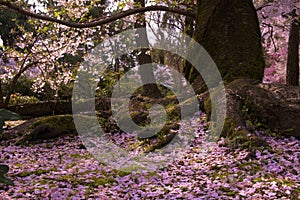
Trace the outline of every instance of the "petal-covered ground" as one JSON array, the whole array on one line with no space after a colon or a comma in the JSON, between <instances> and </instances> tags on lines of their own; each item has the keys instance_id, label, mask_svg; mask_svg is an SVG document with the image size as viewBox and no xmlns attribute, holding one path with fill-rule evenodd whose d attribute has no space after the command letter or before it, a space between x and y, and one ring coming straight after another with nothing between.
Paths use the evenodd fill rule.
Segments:
<instances>
[{"instance_id":1,"label":"petal-covered ground","mask_svg":"<svg viewBox=\"0 0 300 200\"><path fill-rule=\"evenodd\" d=\"M202 151L201 146L204 132L203 127L199 127L199 134L192 146L186 153L184 157L178 159L163 169L151 172L138 173L134 172L128 173L116 170L97 161L84 147L78 136L68 136L39 144L28 146L15 146L4 142L0 143L1 150L0 161L9 165L10 169L7 177L13 180L16 185L12 186L0 185L0 199L50 199L54 200L63 199L154 199L292 199L300 199L300 169L299 165L300 155L300 141L294 138L280 138L260 136L268 143L257 148L233 148L226 145L226 139L221 138L219 142L206 153ZM127 139L117 134L115 139L119 145ZM259 135L259 131L252 134ZM200 122L194 121L194 125Z\"/></svg>"}]
</instances>

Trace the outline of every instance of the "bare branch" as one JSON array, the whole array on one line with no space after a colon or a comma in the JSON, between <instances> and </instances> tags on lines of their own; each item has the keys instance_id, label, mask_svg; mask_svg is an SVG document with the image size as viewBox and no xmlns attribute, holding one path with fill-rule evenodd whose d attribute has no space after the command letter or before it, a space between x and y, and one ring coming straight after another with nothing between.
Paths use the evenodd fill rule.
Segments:
<instances>
[{"instance_id":1,"label":"bare branch","mask_svg":"<svg viewBox=\"0 0 300 200\"><path fill-rule=\"evenodd\" d=\"M10 9L21 14L34 18L47 21L52 22L58 23L69 27L80 28L86 28L100 26L114 21L134 14L150 11L165 11L180 14L191 17L195 18L196 14L193 12L181 9L168 7L164 6L158 6L158 5L143 7L130 9L104 18L97 19L96 21L83 23L79 23L62 20L52 17L35 13L24 9L14 4L7 0L0 0L0 5L5 6Z\"/></svg>"},{"instance_id":2,"label":"bare branch","mask_svg":"<svg viewBox=\"0 0 300 200\"><path fill-rule=\"evenodd\" d=\"M264 4L261 6L257 8L256 7L256 11L259 11L265 8L266 7L272 6L271 5L271 3L268 3Z\"/></svg>"},{"instance_id":3,"label":"bare branch","mask_svg":"<svg viewBox=\"0 0 300 200\"><path fill-rule=\"evenodd\" d=\"M272 43L274 47L274 51L277 52L278 50L275 43L273 35L274 30L273 32L273 26L267 23L262 23L263 26L267 26L269 29L270 36ZM263 36L267 34L268 33L264 34Z\"/></svg>"}]
</instances>

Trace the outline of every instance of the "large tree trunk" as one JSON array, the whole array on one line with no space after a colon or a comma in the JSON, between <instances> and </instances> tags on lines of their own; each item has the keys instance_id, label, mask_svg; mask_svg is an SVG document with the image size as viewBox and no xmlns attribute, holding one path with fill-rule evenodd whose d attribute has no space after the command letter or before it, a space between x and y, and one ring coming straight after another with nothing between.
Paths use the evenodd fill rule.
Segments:
<instances>
[{"instance_id":1,"label":"large tree trunk","mask_svg":"<svg viewBox=\"0 0 300 200\"><path fill-rule=\"evenodd\" d=\"M299 86L299 21L295 18L296 19L292 20L289 37L288 46L288 52L287 67L286 78L286 82L288 85Z\"/></svg>"},{"instance_id":2,"label":"large tree trunk","mask_svg":"<svg viewBox=\"0 0 300 200\"><path fill-rule=\"evenodd\" d=\"M225 83L228 83L238 78L250 78L262 81L265 67L261 43L261 37L258 20L255 9L251 0L217 0L213 1L209 0L198 0L197 9L196 30L194 34L194 39L203 46L213 59L217 65L218 68ZM194 81L198 75L193 68L187 65L185 71L185 76L188 77L190 81Z\"/></svg>"},{"instance_id":3,"label":"large tree trunk","mask_svg":"<svg viewBox=\"0 0 300 200\"><path fill-rule=\"evenodd\" d=\"M246 133L258 124L264 124L265 127L273 131L279 132L285 135L299 137L300 125L300 114L299 98L300 92L299 87L292 87L260 84L262 80L265 66L262 52L261 39L258 20L255 9L251 0L198 0L196 26L194 37L195 41L201 44L211 56L215 62L227 87L226 91L227 99L227 116L223 131L224 134L230 136L234 133L238 135ZM185 76L191 81L204 85L204 82L193 68L186 62ZM206 98L204 105L209 117L210 114L210 103L209 98ZM193 51L193 46L191 45L187 54L189 55L189 51Z\"/></svg>"}]
</instances>

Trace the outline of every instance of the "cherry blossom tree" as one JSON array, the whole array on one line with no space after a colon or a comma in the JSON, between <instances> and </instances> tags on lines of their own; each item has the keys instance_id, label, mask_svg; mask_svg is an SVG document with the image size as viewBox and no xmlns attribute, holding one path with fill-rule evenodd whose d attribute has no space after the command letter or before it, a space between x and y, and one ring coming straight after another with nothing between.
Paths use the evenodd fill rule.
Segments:
<instances>
[{"instance_id":1,"label":"cherry blossom tree","mask_svg":"<svg viewBox=\"0 0 300 200\"><path fill-rule=\"evenodd\" d=\"M290 13L295 9L296 15L299 16L300 12L299 2L295 0L255 0L254 3L256 7L258 15L260 20L260 24L262 33L262 40L265 52L265 56L267 65L265 72L264 82L271 82L286 83L286 71L288 48L288 39L290 28L291 22L296 20L296 16L291 16Z\"/></svg>"},{"instance_id":2,"label":"cherry blossom tree","mask_svg":"<svg viewBox=\"0 0 300 200\"><path fill-rule=\"evenodd\" d=\"M132 8L133 4L128 0L123 4L118 3L116 7L115 3L103 1L99 2L94 0L86 1L37 1L32 4L22 1L10 2L12 1L0 0L1 8L8 12L16 11L18 13L31 17L29 21L35 29L35 34L29 31L24 31L21 36L16 38L18 44L26 47L31 46L30 51L21 52L10 50L6 46L2 54L7 56L14 63L14 67L10 67L11 63L4 63L3 67L7 72L1 75L6 84L10 85L4 101L4 94L1 92L2 102L2 107L6 107L9 103L10 97L19 78L26 72L30 70L39 70L35 75L33 88L35 92L44 92L45 80L50 84L51 89L57 91L58 84L72 82L74 67L89 50L111 34L116 33L125 28L132 22L132 18L128 19L132 14L154 10L162 10L187 15L191 17L196 16L192 11L174 7L168 7L161 5L154 5ZM113 23L117 20L120 20L124 18L123 23ZM125 22L127 18L129 22Z\"/></svg>"},{"instance_id":3,"label":"cherry blossom tree","mask_svg":"<svg viewBox=\"0 0 300 200\"><path fill-rule=\"evenodd\" d=\"M1 89L0 96L1 107L7 107L16 85L20 77L24 75L32 75L28 77L34 79L33 90L38 93L51 91L45 91L45 83L48 83L53 91L57 91L59 85L68 83L72 80L74 68L81 60L85 52L92 48L93 44L90 39L98 33L102 32L101 28L75 29L59 24L42 20L34 19L28 19L28 23L35 29L29 31L21 26L19 34L14 37L14 45L4 45L1 55L1 76L2 84L8 85L8 89L5 95ZM80 4L74 9L69 9L73 6L63 1L55 3L55 6L44 7L42 11L36 11L40 14L46 13L50 16L58 16L64 20L77 18L84 15L87 19L91 15L90 10L91 7ZM28 5L27 10L34 10L35 5ZM98 34L98 41L101 37L101 34ZM97 42L97 38L94 37L94 42ZM66 11L69 16L64 16ZM4 7L5 12L9 11Z\"/></svg>"}]
</instances>

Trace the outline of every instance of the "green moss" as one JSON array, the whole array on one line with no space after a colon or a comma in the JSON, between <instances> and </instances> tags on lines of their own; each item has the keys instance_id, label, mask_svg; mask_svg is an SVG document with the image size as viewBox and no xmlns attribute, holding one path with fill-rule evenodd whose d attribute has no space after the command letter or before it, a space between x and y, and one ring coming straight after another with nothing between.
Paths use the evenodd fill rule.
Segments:
<instances>
[{"instance_id":1,"label":"green moss","mask_svg":"<svg viewBox=\"0 0 300 200\"><path fill-rule=\"evenodd\" d=\"M134 111L132 112L131 112L129 117L131 117L136 124L140 126L145 126L150 124L150 120L147 118L148 114L148 112L146 111L140 112L142 111ZM128 120L126 119L125 119L126 121Z\"/></svg>"},{"instance_id":2,"label":"green moss","mask_svg":"<svg viewBox=\"0 0 300 200\"><path fill-rule=\"evenodd\" d=\"M223 167L222 166L214 165L209 168L212 170L219 170Z\"/></svg>"},{"instance_id":3,"label":"green moss","mask_svg":"<svg viewBox=\"0 0 300 200\"><path fill-rule=\"evenodd\" d=\"M26 177L34 174L38 176L39 176L43 174L49 173L51 170L38 169L38 170L30 172L28 171L24 171L18 174L19 177Z\"/></svg>"},{"instance_id":4,"label":"green moss","mask_svg":"<svg viewBox=\"0 0 300 200\"><path fill-rule=\"evenodd\" d=\"M245 162L243 163L239 165L238 164L238 168L244 171L246 171L252 174L253 175L262 170L261 166L258 166L260 165L254 162Z\"/></svg>"},{"instance_id":5,"label":"green moss","mask_svg":"<svg viewBox=\"0 0 300 200\"><path fill-rule=\"evenodd\" d=\"M168 120L180 120L180 107L179 105L169 104L166 109L167 114L168 118Z\"/></svg>"},{"instance_id":6,"label":"green moss","mask_svg":"<svg viewBox=\"0 0 300 200\"><path fill-rule=\"evenodd\" d=\"M76 131L76 129L73 120L73 116L71 115L56 115L54 116L49 116L40 118L30 126L30 129L33 129L42 124L50 124L52 128L69 131L71 133L75 133Z\"/></svg>"},{"instance_id":7,"label":"green moss","mask_svg":"<svg viewBox=\"0 0 300 200\"><path fill-rule=\"evenodd\" d=\"M238 192L231 190L227 190L226 193L227 196L230 196L235 197L236 196Z\"/></svg>"},{"instance_id":8,"label":"green moss","mask_svg":"<svg viewBox=\"0 0 300 200\"><path fill-rule=\"evenodd\" d=\"M149 178L157 176L157 172L153 171L154 172L148 172L145 176L145 178Z\"/></svg>"},{"instance_id":9,"label":"green moss","mask_svg":"<svg viewBox=\"0 0 300 200\"><path fill-rule=\"evenodd\" d=\"M250 139L249 135L248 137L249 132L247 130L243 129L237 129L233 131L229 138L231 138L233 140L237 140L243 143L249 141Z\"/></svg>"},{"instance_id":10,"label":"green moss","mask_svg":"<svg viewBox=\"0 0 300 200\"><path fill-rule=\"evenodd\" d=\"M134 171L146 170L148 169L138 164L132 164L129 166L124 167L120 170L123 171L126 173L127 172L128 173Z\"/></svg>"},{"instance_id":11,"label":"green moss","mask_svg":"<svg viewBox=\"0 0 300 200\"><path fill-rule=\"evenodd\" d=\"M128 172L119 170L115 170L116 174L121 177L127 176L128 175L132 173L130 172Z\"/></svg>"},{"instance_id":12,"label":"green moss","mask_svg":"<svg viewBox=\"0 0 300 200\"><path fill-rule=\"evenodd\" d=\"M156 134L153 138L147 138L145 139L141 138L140 140L142 141L141 146L143 146L144 153L145 152L151 152L157 150L158 150L163 147L167 144L173 139L176 134L170 130L178 130L180 127L180 125L176 123L168 122L167 123L163 128L162 128L160 132ZM156 139L155 143L154 141L153 143L153 139Z\"/></svg>"},{"instance_id":13,"label":"green moss","mask_svg":"<svg viewBox=\"0 0 300 200\"><path fill-rule=\"evenodd\" d=\"M56 172L60 171L56 168L54 168L56 167L50 168L50 171Z\"/></svg>"},{"instance_id":14,"label":"green moss","mask_svg":"<svg viewBox=\"0 0 300 200\"><path fill-rule=\"evenodd\" d=\"M99 188L97 187L101 185L103 186L107 184L111 184L117 181L114 178L110 177L90 177L88 182L84 179L80 179L72 174L68 174L68 175L61 176L60 179L62 181L70 182L73 184L71 185L76 185L80 184L81 185L85 185L89 187L90 188ZM90 173L86 171L85 173Z\"/></svg>"},{"instance_id":15,"label":"green moss","mask_svg":"<svg viewBox=\"0 0 300 200\"><path fill-rule=\"evenodd\" d=\"M34 174L38 176L43 175L41 174L45 174L50 172L50 170L45 170L41 169L34 172Z\"/></svg>"},{"instance_id":16,"label":"green moss","mask_svg":"<svg viewBox=\"0 0 300 200\"><path fill-rule=\"evenodd\" d=\"M44 185L49 184L49 181L47 180L41 179L43 180L39 180L37 183L37 184Z\"/></svg>"},{"instance_id":17,"label":"green moss","mask_svg":"<svg viewBox=\"0 0 300 200\"><path fill-rule=\"evenodd\" d=\"M213 173L212 176L214 179L219 178L219 179L223 179L224 177L224 179L228 177L228 173L225 173L221 171L217 171Z\"/></svg>"},{"instance_id":18,"label":"green moss","mask_svg":"<svg viewBox=\"0 0 300 200\"><path fill-rule=\"evenodd\" d=\"M261 115L255 111L256 110L252 108L251 104L248 99L244 99L243 101L243 105L242 110L243 116L245 120L247 129L250 130L256 130L254 129L264 130L264 132L267 132L268 126L265 125L266 122L262 119L258 120L256 116L257 116Z\"/></svg>"},{"instance_id":19,"label":"green moss","mask_svg":"<svg viewBox=\"0 0 300 200\"><path fill-rule=\"evenodd\" d=\"M92 157L92 155L88 153L89 154L81 154L75 153L77 154L70 154L70 157L76 159L81 159L82 158L87 159Z\"/></svg>"},{"instance_id":20,"label":"green moss","mask_svg":"<svg viewBox=\"0 0 300 200\"><path fill-rule=\"evenodd\" d=\"M107 177L103 178L94 178L96 177L90 179L93 181L86 184L86 185L90 187L97 188L99 187L97 186L101 186L99 185L103 186L107 184L114 184L112 183L116 182L116 180L112 178Z\"/></svg>"},{"instance_id":21,"label":"green moss","mask_svg":"<svg viewBox=\"0 0 300 200\"><path fill-rule=\"evenodd\" d=\"M14 167L18 168L22 168L23 166L23 164L15 163L14 162Z\"/></svg>"},{"instance_id":22,"label":"green moss","mask_svg":"<svg viewBox=\"0 0 300 200\"><path fill-rule=\"evenodd\" d=\"M235 196L237 192L234 191L229 188L221 186L220 186L219 190L220 190L226 193L227 196Z\"/></svg>"},{"instance_id":23,"label":"green moss","mask_svg":"<svg viewBox=\"0 0 300 200\"><path fill-rule=\"evenodd\" d=\"M239 131L236 128L236 123L233 121L228 117L226 117L225 120L222 132L222 134L220 135L224 136L229 137L233 135L237 135Z\"/></svg>"},{"instance_id":24,"label":"green moss","mask_svg":"<svg viewBox=\"0 0 300 200\"><path fill-rule=\"evenodd\" d=\"M257 136L253 135L249 136L250 133L246 130L245 129L241 129L239 130L235 130L231 136L227 138L229 139L227 143L229 147L234 148L247 149L253 151L258 150L269 149L271 148L267 142L263 139Z\"/></svg>"},{"instance_id":25,"label":"green moss","mask_svg":"<svg viewBox=\"0 0 300 200\"><path fill-rule=\"evenodd\" d=\"M185 187L180 187L181 191L184 192L188 191L190 189L188 187L184 186Z\"/></svg>"},{"instance_id":26,"label":"green moss","mask_svg":"<svg viewBox=\"0 0 300 200\"><path fill-rule=\"evenodd\" d=\"M83 157L79 154L77 153L75 154L71 154L70 157L73 158L79 158Z\"/></svg>"},{"instance_id":27,"label":"green moss","mask_svg":"<svg viewBox=\"0 0 300 200\"><path fill-rule=\"evenodd\" d=\"M297 184L295 182L290 180L285 179L281 179L283 180L277 181L281 186L283 184L288 186L294 186ZM279 183L283 183L281 184Z\"/></svg>"},{"instance_id":28,"label":"green moss","mask_svg":"<svg viewBox=\"0 0 300 200\"><path fill-rule=\"evenodd\" d=\"M181 126L177 123L167 122L166 124L157 135L157 137L159 140L163 140L167 139L164 137L170 135L170 131L173 130L178 130L180 127Z\"/></svg>"},{"instance_id":29,"label":"green moss","mask_svg":"<svg viewBox=\"0 0 300 200\"><path fill-rule=\"evenodd\" d=\"M20 173L17 175L20 177L25 177L29 176L33 174L33 172L24 171Z\"/></svg>"},{"instance_id":30,"label":"green moss","mask_svg":"<svg viewBox=\"0 0 300 200\"><path fill-rule=\"evenodd\" d=\"M211 100L210 95L208 96L204 99L204 109L206 113L207 119L208 121L211 115Z\"/></svg>"},{"instance_id":31,"label":"green moss","mask_svg":"<svg viewBox=\"0 0 300 200\"><path fill-rule=\"evenodd\" d=\"M66 169L68 169L72 168L78 164L76 162L72 162L71 164L66 166Z\"/></svg>"},{"instance_id":32,"label":"green moss","mask_svg":"<svg viewBox=\"0 0 300 200\"><path fill-rule=\"evenodd\" d=\"M297 183L295 181L284 179L278 178L277 175L273 174L264 174L264 177L260 177L254 178L252 180L253 183L260 182L276 182L280 187L284 185L291 187L295 186Z\"/></svg>"}]
</instances>

